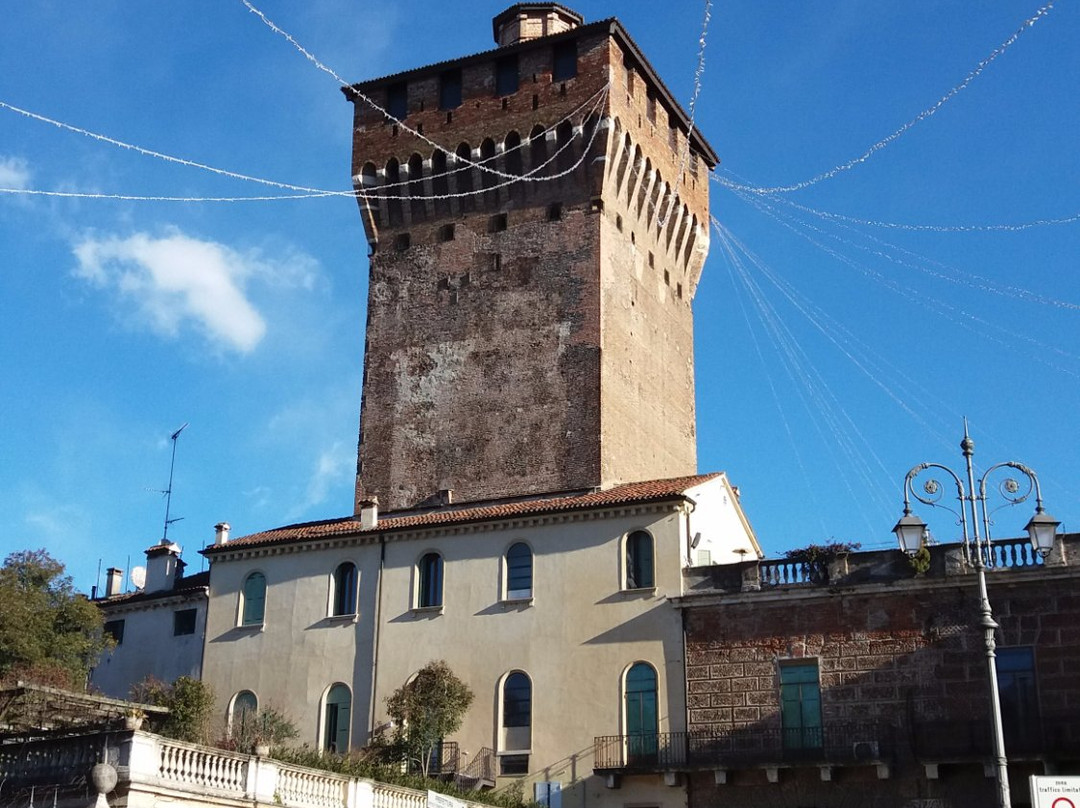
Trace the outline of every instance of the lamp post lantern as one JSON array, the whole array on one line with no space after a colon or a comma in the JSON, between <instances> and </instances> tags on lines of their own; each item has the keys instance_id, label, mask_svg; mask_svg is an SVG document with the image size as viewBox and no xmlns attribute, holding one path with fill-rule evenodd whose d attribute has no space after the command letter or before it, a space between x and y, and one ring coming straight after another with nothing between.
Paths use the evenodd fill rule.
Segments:
<instances>
[{"instance_id":1,"label":"lamp post lantern","mask_svg":"<svg viewBox=\"0 0 1080 808\"><path fill-rule=\"evenodd\" d=\"M947 466L935 463L922 463L913 467L906 475L904 483L904 513L893 530L903 551L910 555L918 553L926 538L927 525L911 511L911 496L927 505L952 509L939 503L943 494L937 479L927 479L920 493L914 486L915 479L927 469L936 469L946 473L955 483L960 507L956 512L962 529L964 560L973 565L977 574L979 601L980 625L984 632L985 651L990 689L993 745L998 808L1007 808L1011 806L1000 699L995 658L997 624L994 620L987 593L985 569L992 563L990 529L991 522L986 493L988 477L1001 468L1015 469L1025 476L1028 484L1026 491L1014 478L1007 478L998 486L998 492L1008 505L1016 505L1026 500L1034 492L1037 509L1026 526L1034 551L1043 559L1051 552L1059 522L1044 511L1038 478L1032 469L1016 461L1007 461L990 466L976 482L973 466L974 443L969 436L965 418L963 439L960 446L965 459L967 484ZM984 539L979 530L980 517L983 524Z\"/></svg>"}]
</instances>

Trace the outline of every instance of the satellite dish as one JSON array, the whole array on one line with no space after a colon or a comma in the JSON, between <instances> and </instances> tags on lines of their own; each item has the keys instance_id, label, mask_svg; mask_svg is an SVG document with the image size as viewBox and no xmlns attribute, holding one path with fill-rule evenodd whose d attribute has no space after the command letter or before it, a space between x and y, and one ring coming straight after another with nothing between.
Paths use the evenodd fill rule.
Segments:
<instances>
[{"instance_id":1,"label":"satellite dish","mask_svg":"<svg viewBox=\"0 0 1080 808\"><path fill-rule=\"evenodd\" d=\"M146 581L146 568L143 566L136 566L131 569L130 578L131 583L138 589L143 589Z\"/></svg>"}]
</instances>

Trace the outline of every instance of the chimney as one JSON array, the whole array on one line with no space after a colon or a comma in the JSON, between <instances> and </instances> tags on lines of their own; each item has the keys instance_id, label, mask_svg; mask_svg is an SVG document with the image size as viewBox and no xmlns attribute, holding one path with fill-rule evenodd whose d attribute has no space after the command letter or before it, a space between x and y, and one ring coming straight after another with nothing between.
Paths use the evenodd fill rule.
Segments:
<instances>
[{"instance_id":1,"label":"chimney","mask_svg":"<svg viewBox=\"0 0 1080 808\"><path fill-rule=\"evenodd\" d=\"M517 3L503 11L493 19L493 32L496 43L500 47L556 34L579 27L585 21L581 15L558 3L546 2Z\"/></svg>"},{"instance_id":2,"label":"chimney","mask_svg":"<svg viewBox=\"0 0 1080 808\"><path fill-rule=\"evenodd\" d=\"M105 598L120 594L123 578L123 570L113 567L106 569L106 581Z\"/></svg>"},{"instance_id":3,"label":"chimney","mask_svg":"<svg viewBox=\"0 0 1080 808\"><path fill-rule=\"evenodd\" d=\"M179 556L182 548L164 538L161 543L153 546L147 550L146 578L144 591L153 592L172 589L176 578Z\"/></svg>"},{"instance_id":4,"label":"chimney","mask_svg":"<svg viewBox=\"0 0 1080 808\"><path fill-rule=\"evenodd\" d=\"M226 522L220 522L215 525L215 536L214 545L217 546L223 545L229 541L230 524Z\"/></svg>"},{"instance_id":5,"label":"chimney","mask_svg":"<svg viewBox=\"0 0 1080 808\"><path fill-rule=\"evenodd\" d=\"M362 530L372 530L376 528L378 523L378 498L374 496L360 501L359 505L360 525Z\"/></svg>"}]
</instances>

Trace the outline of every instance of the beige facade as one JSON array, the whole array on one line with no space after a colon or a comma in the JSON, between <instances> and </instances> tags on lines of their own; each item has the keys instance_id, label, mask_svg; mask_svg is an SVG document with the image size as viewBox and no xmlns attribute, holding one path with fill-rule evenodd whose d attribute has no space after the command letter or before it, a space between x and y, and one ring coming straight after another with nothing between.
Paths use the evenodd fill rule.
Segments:
<instances>
[{"instance_id":1,"label":"beige facade","mask_svg":"<svg viewBox=\"0 0 1080 808\"><path fill-rule=\"evenodd\" d=\"M352 519L285 528L236 540L210 549L212 576L204 678L218 692L222 713L243 690L287 713L301 730L301 741L325 748L329 743L326 700L334 684L347 684L352 696L349 724L349 747L366 745L371 731L386 723L385 699L426 663L443 658L477 696L455 741L467 761L493 749L497 785L518 781L532 794L536 783L558 783L563 807L624 803L629 793L652 804L683 805L686 797L657 777L629 778L617 790L592 773L594 738L627 733L626 676L635 664L655 672L656 728L660 733L686 730L681 617L667 599L682 594L682 570L700 558L759 556L756 543L724 475L630 485L585 495L386 515L369 531ZM528 726L505 726L503 685L515 671L525 675L529 684ZM354 563L359 573L356 614L334 617L334 572L344 563ZM509 590L507 552L518 543L529 547L532 567L528 590ZM254 572L266 577L263 621L244 625L244 583ZM652 548L652 578L633 582L627 544L645 535ZM441 592L432 605L423 605L425 558L437 553L441 567ZM501 775L504 765L524 766L525 774Z\"/></svg>"}]
</instances>

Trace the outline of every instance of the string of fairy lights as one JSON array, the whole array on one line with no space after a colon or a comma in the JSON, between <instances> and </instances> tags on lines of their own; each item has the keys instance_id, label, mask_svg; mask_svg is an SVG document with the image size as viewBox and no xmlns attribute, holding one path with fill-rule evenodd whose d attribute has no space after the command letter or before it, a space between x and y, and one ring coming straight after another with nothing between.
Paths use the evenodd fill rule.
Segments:
<instances>
[{"instance_id":1,"label":"string of fairy lights","mask_svg":"<svg viewBox=\"0 0 1080 808\"><path fill-rule=\"evenodd\" d=\"M282 193L241 196L214 196L87 192L14 187L0 188L0 194L136 202L231 203L350 198L366 201L446 200L486 194L518 184L553 182L579 169L612 122L604 117L611 86L607 85L539 133L522 133L519 143L501 148L496 159L472 150L462 155L457 145L442 143L392 113L343 77L249 0L239 1L270 32L283 39L308 63L346 89L350 98L364 105L445 160L445 171L423 171L423 183L409 170L399 179L383 174L379 182L368 186L363 175L354 176L352 189L326 189L248 174L148 148L0 100L1 110L144 157L274 189ZM1010 233L1080 223L1080 213L1015 222L969 223L896 222L830 211L794 201L791 195L826 182L867 163L933 116L969 87L1028 32L1052 13L1054 0L1040 6L1005 39L935 101L857 155L796 183L766 185L749 181L726 169L710 172L710 180L781 227L799 236L832 260L988 340L1004 345L1017 341L1029 344L1035 357L1054 370L1079 379L1080 356L1017 332L926 294L850 256L852 250L931 277L989 293L1070 311L1080 311L1080 304L949 267L874 236L865 230L940 233ZM746 293L738 302L748 323L754 311L760 328L777 349L790 384L828 447L837 453L836 467L844 469L843 482L854 498L865 491L888 510L893 495L882 490L879 481L890 476L872 445L831 389L771 298L778 293L884 394L945 447L952 446L949 437L939 433L928 413L948 411L948 406L804 296L733 234L724 223L713 217L710 224L734 284ZM713 11L712 0L704 0L688 115L689 126L670 196L661 199L677 200L686 174L704 85L706 43ZM509 156L535 145L539 137L557 147L523 171L508 170ZM659 228L665 227L675 205L648 198L650 220ZM439 192L441 182L466 171L493 179ZM779 401L779 390L772 378L768 380L793 446L799 447ZM809 459L795 457L810 490ZM632 162L630 172L639 179L645 164ZM757 352L762 353L755 330L751 330ZM574 160L567 161L568 149L575 149ZM902 395L895 379L905 384ZM840 230L826 231L824 223Z\"/></svg>"}]
</instances>

